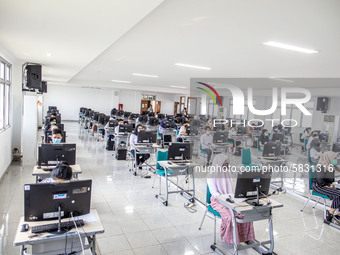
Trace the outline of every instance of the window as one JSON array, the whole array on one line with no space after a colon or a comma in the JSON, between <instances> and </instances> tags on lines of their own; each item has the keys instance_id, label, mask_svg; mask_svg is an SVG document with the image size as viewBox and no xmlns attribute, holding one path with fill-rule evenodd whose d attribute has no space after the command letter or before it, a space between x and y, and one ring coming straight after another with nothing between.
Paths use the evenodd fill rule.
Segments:
<instances>
[{"instance_id":1,"label":"window","mask_svg":"<svg viewBox=\"0 0 340 255\"><path fill-rule=\"evenodd\" d=\"M10 102L11 94L11 64L7 62L7 61L0 57L0 131L2 131L10 126L10 106L11 100Z\"/></svg>"}]
</instances>

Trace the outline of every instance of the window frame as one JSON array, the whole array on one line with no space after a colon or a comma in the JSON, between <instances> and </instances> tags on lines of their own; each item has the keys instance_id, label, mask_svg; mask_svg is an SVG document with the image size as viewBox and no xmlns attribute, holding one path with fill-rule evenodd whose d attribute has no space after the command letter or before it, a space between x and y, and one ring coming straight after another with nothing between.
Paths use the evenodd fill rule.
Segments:
<instances>
[{"instance_id":1,"label":"window frame","mask_svg":"<svg viewBox=\"0 0 340 255\"><path fill-rule=\"evenodd\" d=\"M6 130L11 127L11 118L10 118L12 110L11 108L11 104L12 86L11 88L12 82L12 64L10 63L0 56L0 74L2 73L5 75L2 79L1 74L0 76L0 86L3 87L3 93L1 93L0 98L1 98L0 102L2 103L2 112L0 112L0 113L2 117L2 124L0 127L0 133L4 132Z\"/></svg>"}]
</instances>

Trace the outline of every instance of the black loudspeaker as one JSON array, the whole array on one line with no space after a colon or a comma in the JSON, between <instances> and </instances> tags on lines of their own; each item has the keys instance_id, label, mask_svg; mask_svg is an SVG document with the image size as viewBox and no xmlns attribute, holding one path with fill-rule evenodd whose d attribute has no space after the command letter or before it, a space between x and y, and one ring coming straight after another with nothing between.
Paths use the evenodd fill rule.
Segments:
<instances>
[{"instance_id":1,"label":"black loudspeaker","mask_svg":"<svg viewBox=\"0 0 340 255\"><path fill-rule=\"evenodd\" d=\"M24 68L26 69L27 80L26 87L36 89L40 89L41 87L42 78L41 73L42 73L42 69L41 65L35 64L30 64L32 65L28 65Z\"/></svg>"},{"instance_id":2,"label":"black loudspeaker","mask_svg":"<svg viewBox=\"0 0 340 255\"><path fill-rule=\"evenodd\" d=\"M42 81L40 85L39 92L43 93L47 93L47 81Z\"/></svg>"},{"instance_id":3,"label":"black loudspeaker","mask_svg":"<svg viewBox=\"0 0 340 255\"><path fill-rule=\"evenodd\" d=\"M318 111L322 111L320 112L326 113L328 109L328 103L329 99L326 97L318 97L317 100L317 105L316 110Z\"/></svg>"}]
</instances>

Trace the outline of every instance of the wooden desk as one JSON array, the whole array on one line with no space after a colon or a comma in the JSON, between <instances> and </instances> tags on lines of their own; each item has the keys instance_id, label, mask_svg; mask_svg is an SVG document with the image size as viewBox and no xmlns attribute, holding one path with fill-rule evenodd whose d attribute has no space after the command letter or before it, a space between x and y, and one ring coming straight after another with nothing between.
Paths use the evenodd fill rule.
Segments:
<instances>
[{"instance_id":1,"label":"wooden desk","mask_svg":"<svg viewBox=\"0 0 340 255\"><path fill-rule=\"evenodd\" d=\"M277 208L283 207L282 204L270 198L270 203L271 204L267 205L268 199L264 198L260 199L260 203L264 206L255 206L251 205L246 202L236 203L231 203L226 201L227 195L221 195L217 197L219 202L228 208L231 214L232 218L233 230L234 250L234 254L237 255L239 250L251 248L255 249L262 254L267 251L270 255L273 251L274 245L274 241L272 219L272 209ZM237 240L237 230L236 223L244 223L249 222L260 221L261 220L268 220L268 224L270 240L266 241L259 242L257 241L249 242L245 245L238 245ZM210 247L215 251L222 253L214 244ZM236 217L237 213L240 213L244 215L244 219L240 219ZM270 248L266 248L262 245L270 244Z\"/></svg>"},{"instance_id":2,"label":"wooden desk","mask_svg":"<svg viewBox=\"0 0 340 255\"><path fill-rule=\"evenodd\" d=\"M20 253L21 255L25 254L26 248L25 246L30 245L32 246L32 254L38 255L39 254L50 255L54 254L65 253L65 245L66 247L67 253L71 253L71 246L73 251L80 251L81 249L78 233L77 233L75 227L66 233L58 235L47 233L42 233L35 237L29 237L32 235L31 231L31 227L41 225L55 223L59 220L45 221L25 222L23 217L21 217L18 226L14 240L13 245L16 246L21 246ZM96 234L104 233L104 228L101 221L97 211L93 208L90 213L90 218L94 219L95 221L85 217L84 220L85 224L83 227L79 227L78 229L84 245L84 249L91 249L92 254L95 255L96 243ZM27 232L20 232L22 224L29 224L30 228ZM66 218L61 221L70 221ZM86 245L85 240L87 240L87 244ZM78 218L84 217L83 215Z\"/></svg>"},{"instance_id":3,"label":"wooden desk","mask_svg":"<svg viewBox=\"0 0 340 255\"><path fill-rule=\"evenodd\" d=\"M36 176L36 184L38 181L39 177L41 177L46 178L51 176L51 171L45 171L42 169L47 168L51 168L51 166L47 167L42 166L39 170L37 167L38 166L34 166L32 175L35 176ZM79 164L75 164L77 165L70 165L70 166L72 169L73 176L76 180L78 178L78 174L81 174L82 172L81 168Z\"/></svg>"}]
</instances>

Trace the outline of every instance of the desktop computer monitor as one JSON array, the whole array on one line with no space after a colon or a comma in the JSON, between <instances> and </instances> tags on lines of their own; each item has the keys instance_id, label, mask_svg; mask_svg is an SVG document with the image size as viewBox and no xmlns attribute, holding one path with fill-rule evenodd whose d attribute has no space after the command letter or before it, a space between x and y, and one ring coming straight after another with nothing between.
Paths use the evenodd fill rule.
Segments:
<instances>
[{"instance_id":1,"label":"desktop computer monitor","mask_svg":"<svg viewBox=\"0 0 340 255\"><path fill-rule=\"evenodd\" d=\"M116 114L116 116L123 116L124 115L124 111L118 111Z\"/></svg>"},{"instance_id":2,"label":"desktop computer monitor","mask_svg":"<svg viewBox=\"0 0 340 255\"><path fill-rule=\"evenodd\" d=\"M173 128L173 129L177 127L175 122L174 121L170 121L168 122L169 128Z\"/></svg>"},{"instance_id":3,"label":"desktop computer monitor","mask_svg":"<svg viewBox=\"0 0 340 255\"><path fill-rule=\"evenodd\" d=\"M98 122L103 125L106 125L108 122L110 118L110 116L102 115L100 115L98 119Z\"/></svg>"},{"instance_id":4,"label":"desktop computer monitor","mask_svg":"<svg viewBox=\"0 0 340 255\"><path fill-rule=\"evenodd\" d=\"M146 123L148 119L149 118L145 115L139 115L138 120L139 123Z\"/></svg>"},{"instance_id":5,"label":"desktop computer monitor","mask_svg":"<svg viewBox=\"0 0 340 255\"><path fill-rule=\"evenodd\" d=\"M174 118L175 119L173 115L167 115L167 117L166 117L168 121L172 122L173 120L174 122Z\"/></svg>"},{"instance_id":6,"label":"desktop computer monitor","mask_svg":"<svg viewBox=\"0 0 340 255\"><path fill-rule=\"evenodd\" d=\"M157 118L153 117L149 117L148 121L148 125L155 126L159 125L159 120Z\"/></svg>"},{"instance_id":7,"label":"desktop computer monitor","mask_svg":"<svg viewBox=\"0 0 340 255\"><path fill-rule=\"evenodd\" d=\"M59 215L58 211L60 206L61 218L70 217L71 212L74 216L78 216L90 213L90 211L92 184L92 180L83 180L79 181L61 182L52 183L24 184L24 215L25 221L40 221L57 219Z\"/></svg>"},{"instance_id":8,"label":"desktop computer monitor","mask_svg":"<svg viewBox=\"0 0 340 255\"><path fill-rule=\"evenodd\" d=\"M340 152L340 142L337 142L333 144L332 151L335 152Z\"/></svg>"},{"instance_id":9,"label":"desktop computer monitor","mask_svg":"<svg viewBox=\"0 0 340 255\"><path fill-rule=\"evenodd\" d=\"M97 121L98 117L98 115L101 113L97 112L93 112L91 118L93 120Z\"/></svg>"},{"instance_id":10,"label":"desktop computer monitor","mask_svg":"<svg viewBox=\"0 0 340 255\"><path fill-rule=\"evenodd\" d=\"M52 141L52 131L47 131L45 135L45 143L51 143ZM62 131L62 143L66 143L66 131Z\"/></svg>"},{"instance_id":11,"label":"desktop computer monitor","mask_svg":"<svg viewBox=\"0 0 340 255\"><path fill-rule=\"evenodd\" d=\"M131 112L124 112L124 118L128 118L131 114Z\"/></svg>"},{"instance_id":12,"label":"desktop computer monitor","mask_svg":"<svg viewBox=\"0 0 340 255\"><path fill-rule=\"evenodd\" d=\"M156 143L157 137L157 133L154 131L150 131L140 130L137 137L137 143Z\"/></svg>"},{"instance_id":13,"label":"desktop computer monitor","mask_svg":"<svg viewBox=\"0 0 340 255\"><path fill-rule=\"evenodd\" d=\"M147 116L148 115L150 117L154 116L154 112L148 112Z\"/></svg>"},{"instance_id":14,"label":"desktop computer monitor","mask_svg":"<svg viewBox=\"0 0 340 255\"><path fill-rule=\"evenodd\" d=\"M313 132L317 133L317 136L319 136L321 132L321 130L314 130Z\"/></svg>"},{"instance_id":15,"label":"desktop computer monitor","mask_svg":"<svg viewBox=\"0 0 340 255\"><path fill-rule=\"evenodd\" d=\"M59 161L60 162L66 162L70 165L75 165L76 163L76 144L58 143L60 144L39 144L38 149L38 165L41 166L57 165Z\"/></svg>"},{"instance_id":16,"label":"desktop computer monitor","mask_svg":"<svg viewBox=\"0 0 340 255\"><path fill-rule=\"evenodd\" d=\"M52 111L57 110L57 107L55 106L48 106L48 111Z\"/></svg>"},{"instance_id":17,"label":"desktop computer monitor","mask_svg":"<svg viewBox=\"0 0 340 255\"><path fill-rule=\"evenodd\" d=\"M130 116L131 121L132 120L136 120L138 118L139 114L134 114L133 112Z\"/></svg>"},{"instance_id":18,"label":"desktop computer monitor","mask_svg":"<svg viewBox=\"0 0 340 255\"><path fill-rule=\"evenodd\" d=\"M228 139L228 132L215 132L213 138L213 143L216 144L222 143L226 143Z\"/></svg>"},{"instance_id":19,"label":"desktop computer monitor","mask_svg":"<svg viewBox=\"0 0 340 255\"><path fill-rule=\"evenodd\" d=\"M260 205L258 199L264 196L264 197L268 195L270 186L271 178L271 172L267 171L263 172L262 170L253 170L249 171L239 172L237 178L234 197L237 198L246 198L251 199L256 198L257 200L255 205Z\"/></svg>"},{"instance_id":20,"label":"desktop computer monitor","mask_svg":"<svg viewBox=\"0 0 340 255\"><path fill-rule=\"evenodd\" d=\"M144 116L148 115L149 111L142 111L141 115L146 115Z\"/></svg>"},{"instance_id":21,"label":"desktop computer monitor","mask_svg":"<svg viewBox=\"0 0 340 255\"><path fill-rule=\"evenodd\" d=\"M90 114L91 109L86 109L85 112L85 116L88 117L89 117L89 112Z\"/></svg>"},{"instance_id":22,"label":"desktop computer monitor","mask_svg":"<svg viewBox=\"0 0 340 255\"><path fill-rule=\"evenodd\" d=\"M319 138L320 141L322 142L326 142L327 143L329 139L329 134L327 133L320 133Z\"/></svg>"},{"instance_id":23,"label":"desktop computer monitor","mask_svg":"<svg viewBox=\"0 0 340 255\"><path fill-rule=\"evenodd\" d=\"M109 122L109 128L113 128L117 126L118 126L118 121L116 120L109 120L108 124Z\"/></svg>"},{"instance_id":24,"label":"desktop computer monitor","mask_svg":"<svg viewBox=\"0 0 340 255\"><path fill-rule=\"evenodd\" d=\"M189 135L190 135L191 131L191 127L190 126L186 126L186 133L184 134Z\"/></svg>"},{"instance_id":25,"label":"desktop computer monitor","mask_svg":"<svg viewBox=\"0 0 340 255\"><path fill-rule=\"evenodd\" d=\"M283 142L284 138L284 134L278 133L274 133L272 138L272 142L278 141Z\"/></svg>"},{"instance_id":26,"label":"desktop computer monitor","mask_svg":"<svg viewBox=\"0 0 340 255\"><path fill-rule=\"evenodd\" d=\"M247 134L247 127L242 126L238 126L237 129L237 133L238 135L242 135Z\"/></svg>"},{"instance_id":27,"label":"desktop computer monitor","mask_svg":"<svg viewBox=\"0 0 340 255\"><path fill-rule=\"evenodd\" d=\"M281 143L277 142L269 142L264 145L263 153L263 157L275 157L280 156L281 152Z\"/></svg>"},{"instance_id":28,"label":"desktop computer monitor","mask_svg":"<svg viewBox=\"0 0 340 255\"><path fill-rule=\"evenodd\" d=\"M131 133L132 131L132 125L128 124L121 124L120 123L118 132L121 133Z\"/></svg>"},{"instance_id":29,"label":"desktop computer monitor","mask_svg":"<svg viewBox=\"0 0 340 255\"><path fill-rule=\"evenodd\" d=\"M157 118L162 120L166 117L165 116L164 114L157 114Z\"/></svg>"},{"instance_id":30,"label":"desktop computer monitor","mask_svg":"<svg viewBox=\"0 0 340 255\"><path fill-rule=\"evenodd\" d=\"M172 143L169 145L168 152L168 160L190 160L192 156L192 153L193 147L191 143Z\"/></svg>"}]
</instances>

